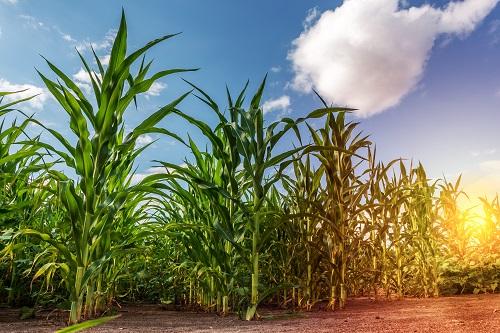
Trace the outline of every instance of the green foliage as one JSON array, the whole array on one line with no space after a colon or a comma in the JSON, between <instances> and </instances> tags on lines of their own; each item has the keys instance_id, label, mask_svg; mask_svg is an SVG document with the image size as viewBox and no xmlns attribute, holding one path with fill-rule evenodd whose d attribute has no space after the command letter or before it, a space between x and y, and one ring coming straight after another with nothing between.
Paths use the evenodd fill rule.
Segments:
<instances>
[{"instance_id":1,"label":"green foliage","mask_svg":"<svg viewBox=\"0 0 500 333\"><path fill-rule=\"evenodd\" d=\"M456 257L449 258L443 261L441 269L441 274L439 286L442 294L444 295L490 293L498 292L500 280L500 257L498 253L490 253L479 256L467 262Z\"/></svg>"},{"instance_id":2,"label":"green foliage","mask_svg":"<svg viewBox=\"0 0 500 333\"><path fill-rule=\"evenodd\" d=\"M84 322L72 325L56 331L56 333L70 333L82 331L86 329L101 325L107 322L115 319L121 316L118 315L117 316L113 316L103 317L96 319L84 321Z\"/></svg>"},{"instance_id":3,"label":"green foliage","mask_svg":"<svg viewBox=\"0 0 500 333\"><path fill-rule=\"evenodd\" d=\"M140 135L148 133L170 134L168 131L155 127L164 117L173 112L178 104L185 98L186 94L160 109L144 120L126 135L123 116L129 105L138 95L147 91L156 80L172 74L187 71L182 69L165 70L146 77L152 62L145 64L143 58L136 75L131 74L132 67L146 51L155 45L174 36L168 35L153 41L127 56L127 32L125 16L123 15L111 53L109 65L104 69L98 57L94 59L100 69L97 73L91 70L86 60L79 54L92 83L95 100L93 104L72 80L47 59L47 64L57 77L57 82L38 72L47 88L69 118L69 126L76 138L75 145L58 132L43 125L36 119L28 119L23 125L29 121L44 127L64 149L60 150L54 146L37 140L27 140L21 149L0 160L4 164L23 157L32 155L39 149L44 149L58 158L76 173L77 178L73 179L50 167L46 168L48 181L39 185L38 189L53 196L62 213L62 223L67 233L62 235L29 226L18 231L12 238L16 241L22 237L30 237L46 243L50 249L37 255L35 262L46 260L32 278L46 276L48 284L57 271L63 281L71 299L70 323L76 323L81 317L100 313L113 297L115 284L123 267L119 262L135 250L135 243L149 231L145 225L138 223L146 219L144 202L147 198L148 188L146 183L131 185L132 167L136 158L145 148L136 148L136 141ZM11 127L4 135L17 128Z\"/></svg>"}]
</instances>

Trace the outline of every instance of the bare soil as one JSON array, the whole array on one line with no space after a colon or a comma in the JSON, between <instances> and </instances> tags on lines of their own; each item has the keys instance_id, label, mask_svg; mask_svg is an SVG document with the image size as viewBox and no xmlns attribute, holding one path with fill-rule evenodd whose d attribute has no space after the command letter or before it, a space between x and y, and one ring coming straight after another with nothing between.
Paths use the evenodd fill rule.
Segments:
<instances>
[{"instance_id":1,"label":"bare soil","mask_svg":"<svg viewBox=\"0 0 500 333\"><path fill-rule=\"evenodd\" d=\"M90 329L86 332L430 332L500 332L500 294L491 295L473 295L454 297L445 297L429 299L412 299L375 301L367 298L360 298L349 300L347 309L333 312L323 311L301 312L292 312L284 310L261 310L262 320L249 322L241 321L235 316L220 317L214 314L189 312L166 311L157 305L137 305L123 307L120 311L121 317L96 328ZM38 311L35 319L19 320L19 309L0 309L0 332L51 332L64 326L64 313Z\"/></svg>"}]
</instances>

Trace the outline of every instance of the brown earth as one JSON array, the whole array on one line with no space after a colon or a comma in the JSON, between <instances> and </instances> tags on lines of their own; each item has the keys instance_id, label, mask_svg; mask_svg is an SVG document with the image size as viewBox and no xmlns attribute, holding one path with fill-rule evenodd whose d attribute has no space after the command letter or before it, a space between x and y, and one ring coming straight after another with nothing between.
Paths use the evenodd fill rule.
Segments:
<instances>
[{"instance_id":1,"label":"brown earth","mask_svg":"<svg viewBox=\"0 0 500 333\"><path fill-rule=\"evenodd\" d=\"M241 321L235 316L222 317L212 314L188 312L165 311L158 305L139 305L123 307L120 311L121 317L96 328L91 329L87 332L294 332L468 332L500 332L500 294L492 295L474 295L428 299L407 299L392 301L375 301L365 298L354 299L349 301L347 309L334 312L321 311L305 312L291 312L283 310L266 310L261 312L262 320L250 322ZM0 309L0 332L51 332L63 326L60 315L46 311L37 311L37 319L19 320L19 309Z\"/></svg>"}]
</instances>

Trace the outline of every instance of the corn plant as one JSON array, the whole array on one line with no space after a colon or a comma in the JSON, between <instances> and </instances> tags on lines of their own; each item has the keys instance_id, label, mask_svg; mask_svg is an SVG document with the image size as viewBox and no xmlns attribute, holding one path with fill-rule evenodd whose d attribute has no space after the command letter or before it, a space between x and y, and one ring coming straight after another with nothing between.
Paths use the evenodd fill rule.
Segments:
<instances>
[{"instance_id":1,"label":"corn plant","mask_svg":"<svg viewBox=\"0 0 500 333\"><path fill-rule=\"evenodd\" d=\"M48 243L58 251L61 262L56 265L65 281L71 300L70 323L77 323L83 315L82 306L86 294L85 307L86 315L101 311L103 305L102 298L106 298L108 290L102 284L108 263L112 265L117 256L134 243L133 239L125 239L125 234L118 234L121 226L126 225L139 229L136 210L143 197L143 184L131 186L129 180L134 160L144 148L135 149L138 136L148 133L173 134L155 126L185 98L186 94L160 109L144 120L129 133L125 135L124 114L131 102L136 100L138 95L147 91L155 81L163 77L186 70L174 69L158 72L147 78L151 63L141 62L136 75L131 75L132 67L148 49L175 35L167 35L150 42L127 56L127 31L124 13L111 52L109 64L106 69L94 53L99 72L93 71L80 53L79 56L92 84L95 104L91 102L78 86L56 66L47 60L48 65L59 80L55 82L39 72L41 78L52 95L69 117L71 131L76 135L76 143L72 144L65 136L55 130L44 126L36 120L31 120L44 127L63 148L40 142L32 142L34 148L43 147L62 160L78 177L73 179L54 169L48 170L48 174L57 184L55 191L61 206L65 213L64 222L70 226L70 234L64 242L55 240L53 236L33 229L22 230L20 234L36 237ZM47 270L49 266L44 266L41 270Z\"/></svg>"},{"instance_id":2,"label":"corn plant","mask_svg":"<svg viewBox=\"0 0 500 333\"><path fill-rule=\"evenodd\" d=\"M293 164L293 176L285 175L283 184L287 194L288 207L290 210L291 223L298 226L292 230L292 235L294 247L298 257L302 258L306 257L306 266L302 267L300 259L298 270L299 283L305 291L304 292L305 308L310 310L318 298L320 293L316 288L319 284L319 277L321 273L319 264L323 255L315 245L319 243L320 231L321 220L316 217L315 213L322 204L322 195L324 190L321 186L321 181L324 176L324 169L314 170L311 160L311 155L307 154L304 159L297 159ZM295 291L294 288L292 292L292 299ZM298 302L299 307L303 302ZM291 302L295 303L294 298Z\"/></svg>"},{"instance_id":3,"label":"corn plant","mask_svg":"<svg viewBox=\"0 0 500 333\"><path fill-rule=\"evenodd\" d=\"M497 194L491 201L484 197L480 198L481 202L483 206L483 210L485 214L484 219L484 224L480 227L478 238L479 244L484 248L480 249L485 253L500 253L500 201Z\"/></svg>"},{"instance_id":4,"label":"corn plant","mask_svg":"<svg viewBox=\"0 0 500 333\"><path fill-rule=\"evenodd\" d=\"M0 243L0 258L8 262L9 267L7 271L10 279L7 275L0 285L8 284L7 304L12 304L22 294L21 286L27 282L22 275L21 265L15 263L27 262L32 254L31 252L35 246L23 241L11 241L14 232L26 226L41 220L50 209L46 197L35 188L44 179L42 169L51 165L43 161L43 154L39 153L39 149L22 141L27 137L25 129L29 125L30 119L26 119L18 125L15 119L9 128L5 128L5 117L9 112L18 111L12 107L33 97L29 97L0 106L0 115L3 119L0 125L0 229L2 233ZM1 98L11 93L0 93Z\"/></svg>"},{"instance_id":5,"label":"corn plant","mask_svg":"<svg viewBox=\"0 0 500 333\"><path fill-rule=\"evenodd\" d=\"M310 132L317 150L314 154L321 163L320 170L325 176L325 197L323 203L323 209L319 213L323 221L321 225L324 245L328 248L330 268L329 279L331 293L329 305L334 310L337 299L341 308L345 306L347 295L346 281L348 265L361 237L353 237L356 230L358 215L363 211L362 198L368 187L365 183L361 182L357 168L364 159L360 154L362 149L366 149L371 143L360 133L354 134L357 124L353 122L346 122L345 118L347 110L340 110L336 115L332 113L327 116L324 127L317 132L310 127Z\"/></svg>"}]
</instances>

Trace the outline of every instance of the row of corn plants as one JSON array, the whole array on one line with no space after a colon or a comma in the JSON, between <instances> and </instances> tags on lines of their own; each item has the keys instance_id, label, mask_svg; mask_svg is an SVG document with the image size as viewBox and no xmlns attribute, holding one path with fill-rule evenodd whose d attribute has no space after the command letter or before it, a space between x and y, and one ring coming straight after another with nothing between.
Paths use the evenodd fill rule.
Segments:
<instances>
[{"instance_id":1,"label":"row of corn plants","mask_svg":"<svg viewBox=\"0 0 500 333\"><path fill-rule=\"evenodd\" d=\"M385 162L377 160L375 147L353 119L355 110L330 106L318 96L322 106L302 118L268 121L262 107L266 78L249 98L248 82L235 96L226 88L227 101L223 107L198 86L187 81L188 91L147 117L131 130L125 128L125 113L137 105L139 95L148 91L158 79L192 70L171 68L150 75L151 62L145 60L146 51L175 35L165 35L128 54L126 20L123 14L107 66L95 55L89 60L78 54L93 86L90 95L48 59L46 63L52 74L38 74L62 111L66 114L72 138L19 111L25 99L0 106L0 252L0 294L8 304L22 304L27 297L37 304L48 299L67 301L70 324L104 313L118 301L156 301L181 307L201 309L226 315L235 312L248 321L259 317L259 305L266 304L309 310L321 304L332 310L346 307L350 296L435 296L448 292L496 292L498 280L500 229L499 199L481 198L485 216L475 217L458 207L462 193L459 179L455 182L428 179L424 166L400 159ZM138 146L139 136L152 133L175 140L190 152L183 164L173 164L159 155L152 163L163 171L133 183L134 168L141 154L148 146ZM203 143L165 129L161 123L166 118L175 117L203 135ZM26 127L34 125L53 138L49 143L44 136L28 137ZM201 102L191 110L182 108L180 102L193 95ZM213 116L209 124L196 116L205 111ZM470 219L481 220L480 228L471 226ZM18 118L8 128L4 119Z\"/></svg>"}]
</instances>

